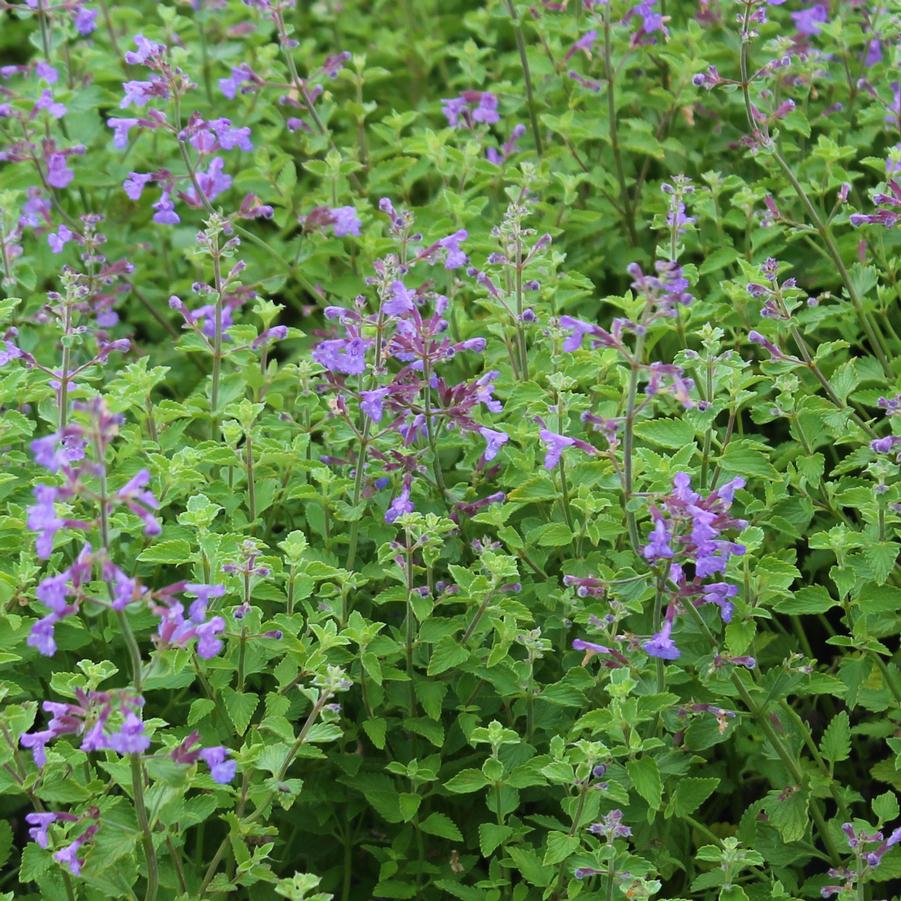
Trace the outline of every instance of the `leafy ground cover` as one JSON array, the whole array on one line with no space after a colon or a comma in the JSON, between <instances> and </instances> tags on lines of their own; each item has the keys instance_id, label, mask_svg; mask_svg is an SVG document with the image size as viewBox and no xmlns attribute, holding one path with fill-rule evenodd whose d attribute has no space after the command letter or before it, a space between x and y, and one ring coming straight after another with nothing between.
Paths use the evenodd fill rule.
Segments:
<instances>
[{"instance_id":1,"label":"leafy ground cover","mask_svg":"<svg viewBox=\"0 0 901 901\"><path fill-rule=\"evenodd\" d=\"M888 899L901 873L899 571L901 104L898 0L404 0L202 0L158 3L4 0L0 4L0 449L0 894L5 899L370 899Z\"/></svg>"}]
</instances>

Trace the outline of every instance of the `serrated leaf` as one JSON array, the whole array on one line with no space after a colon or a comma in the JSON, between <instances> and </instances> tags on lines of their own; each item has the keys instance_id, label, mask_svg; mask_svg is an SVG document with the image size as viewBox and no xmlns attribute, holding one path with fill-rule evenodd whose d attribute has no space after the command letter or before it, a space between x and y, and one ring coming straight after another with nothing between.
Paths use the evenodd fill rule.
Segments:
<instances>
[{"instance_id":1,"label":"serrated leaf","mask_svg":"<svg viewBox=\"0 0 901 901\"><path fill-rule=\"evenodd\" d=\"M462 842L463 838L462 834L451 818L444 814L439 812L433 812L424 820L418 825L421 831L456 842Z\"/></svg>"},{"instance_id":2,"label":"serrated leaf","mask_svg":"<svg viewBox=\"0 0 901 901\"><path fill-rule=\"evenodd\" d=\"M849 758L851 748L850 741L851 737L849 715L844 709L835 715L825 730L821 739L820 746L821 754L832 763L840 762Z\"/></svg>"},{"instance_id":3,"label":"serrated leaf","mask_svg":"<svg viewBox=\"0 0 901 901\"><path fill-rule=\"evenodd\" d=\"M890 823L897 819L899 815L899 804L897 796L893 791L887 791L875 798L872 802L872 810L882 823Z\"/></svg>"},{"instance_id":4,"label":"serrated leaf","mask_svg":"<svg viewBox=\"0 0 901 901\"><path fill-rule=\"evenodd\" d=\"M186 541L179 539L173 539L154 543L140 553L137 557L137 561L165 565L178 565L190 561L192 557L191 545Z\"/></svg>"},{"instance_id":5,"label":"serrated leaf","mask_svg":"<svg viewBox=\"0 0 901 901\"><path fill-rule=\"evenodd\" d=\"M8 820L0 820L0 867L3 867L8 859L12 848L12 830Z\"/></svg>"},{"instance_id":6,"label":"serrated leaf","mask_svg":"<svg viewBox=\"0 0 901 901\"><path fill-rule=\"evenodd\" d=\"M770 823L780 834L784 842L793 842L802 839L806 832L809 820L808 815L808 804L809 800L806 791L800 790L794 790L785 792L774 791L769 793L766 808L767 815Z\"/></svg>"},{"instance_id":7,"label":"serrated leaf","mask_svg":"<svg viewBox=\"0 0 901 901\"><path fill-rule=\"evenodd\" d=\"M662 796L662 783L657 763L652 757L645 756L628 762L627 771L633 786L640 796L655 810L660 809Z\"/></svg>"},{"instance_id":8,"label":"serrated leaf","mask_svg":"<svg viewBox=\"0 0 901 901\"><path fill-rule=\"evenodd\" d=\"M469 652L466 647L461 644L458 638L450 635L444 638L433 647L432 653L427 672L429 676L438 675L468 660Z\"/></svg>"},{"instance_id":9,"label":"serrated leaf","mask_svg":"<svg viewBox=\"0 0 901 901\"><path fill-rule=\"evenodd\" d=\"M469 768L461 771L445 783L445 788L452 793L462 794L474 792L483 788L488 784L488 780L480 770Z\"/></svg>"},{"instance_id":10,"label":"serrated leaf","mask_svg":"<svg viewBox=\"0 0 901 901\"><path fill-rule=\"evenodd\" d=\"M684 420L663 418L637 423L634 430L639 438L669 449L679 449L693 441L694 437L694 428Z\"/></svg>"},{"instance_id":11,"label":"serrated leaf","mask_svg":"<svg viewBox=\"0 0 901 901\"><path fill-rule=\"evenodd\" d=\"M901 589L890 585L880 585L868 584L863 587L855 600L861 611L868 614L892 613L901 611Z\"/></svg>"},{"instance_id":12,"label":"serrated leaf","mask_svg":"<svg viewBox=\"0 0 901 901\"><path fill-rule=\"evenodd\" d=\"M863 551L871 570L874 581L882 586L894 569L899 551L898 542L872 542L865 545Z\"/></svg>"},{"instance_id":13,"label":"serrated leaf","mask_svg":"<svg viewBox=\"0 0 901 901\"><path fill-rule=\"evenodd\" d=\"M479 844L482 855L486 858L490 857L500 845L512 836L514 830L510 826L491 823L483 823L479 825Z\"/></svg>"},{"instance_id":14,"label":"serrated leaf","mask_svg":"<svg viewBox=\"0 0 901 901\"><path fill-rule=\"evenodd\" d=\"M380 750L384 750L385 746L387 727L387 721L383 718L378 717L363 721L363 728L373 745Z\"/></svg>"},{"instance_id":15,"label":"serrated leaf","mask_svg":"<svg viewBox=\"0 0 901 901\"><path fill-rule=\"evenodd\" d=\"M690 777L680 779L672 798L672 805L673 811L677 816L690 815L714 792L721 779L714 777Z\"/></svg>"},{"instance_id":16,"label":"serrated leaf","mask_svg":"<svg viewBox=\"0 0 901 901\"><path fill-rule=\"evenodd\" d=\"M243 735L247 729L259 702L257 694L246 692L239 692L227 687L222 690L221 694L229 717L239 735Z\"/></svg>"},{"instance_id":17,"label":"serrated leaf","mask_svg":"<svg viewBox=\"0 0 901 901\"><path fill-rule=\"evenodd\" d=\"M789 597L778 600L774 606L778 612L793 615L802 615L824 613L839 603L833 598L825 587L817 585L803 587L791 593Z\"/></svg>"},{"instance_id":18,"label":"serrated leaf","mask_svg":"<svg viewBox=\"0 0 901 901\"><path fill-rule=\"evenodd\" d=\"M553 866L564 861L579 849L581 842L578 836L556 831L552 831L548 833L546 851L542 862L544 866Z\"/></svg>"}]
</instances>

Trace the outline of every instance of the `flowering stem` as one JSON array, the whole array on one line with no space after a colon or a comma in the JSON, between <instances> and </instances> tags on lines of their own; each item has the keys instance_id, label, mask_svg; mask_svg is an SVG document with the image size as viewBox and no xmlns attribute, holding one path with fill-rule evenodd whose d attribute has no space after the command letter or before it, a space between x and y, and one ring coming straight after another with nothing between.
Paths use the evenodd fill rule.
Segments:
<instances>
[{"instance_id":1,"label":"flowering stem","mask_svg":"<svg viewBox=\"0 0 901 901\"><path fill-rule=\"evenodd\" d=\"M531 74L527 54L525 41L521 25L513 0L505 0L506 5L510 16L523 73L526 96L532 130L537 154L540 159L543 154L543 144L536 111Z\"/></svg>"},{"instance_id":2,"label":"flowering stem","mask_svg":"<svg viewBox=\"0 0 901 901\"><path fill-rule=\"evenodd\" d=\"M635 350L630 365L630 377L624 422L623 467L623 488L629 537L635 554L640 553L640 542L635 514L629 507L633 492L633 470L634 426L638 379L644 352L645 336L642 330L636 336Z\"/></svg>"},{"instance_id":3,"label":"flowering stem","mask_svg":"<svg viewBox=\"0 0 901 901\"><path fill-rule=\"evenodd\" d=\"M653 634L656 635L661 629L663 598L666 575L666 562L660 566L657 576L655 597L652 618L652 624ZM655 657L656 669L656 684L657 694L665 691L665 670L663 658Z\"/></svg>"},{"instance_id":4,"label":"flowering stem","mask_svg":"<svg viewBox=\"0 0 901 901\"><path fill-rule=\"evenodd\" d=\"M64 302L64 332L62 342L62 365L59 380L58 407L58 429L61 433L67 424L68 406L69 372L71 365L71 305L67 298Z\"/></svg>"},{"instance_id":5,"label":"flowering stem","mask_svg":"<svg viewBox=\"0 0 901 901\"><path fill-rule=\"evenodd\" d=\"M635 223L635 214L627 187L618 136L614 75L612 56L611 28L609 7L605 4L603 8L604 26L604 66L607 85L608 125L611 145L613 152L617 178L620 187L621 201L625 223L632 246L638 246L638 240Z\"/></svg>"},{"instance_id":6,"label":"flowering stem","mask_svg":"<svg viewBox=\"0 0 901 901\"><path fill-rule=\"evenodd\" d=\"M882 337L867 312L844 262L828 224L823 220L786 160L772 142L771 155L783 172L797 195L809 219L819 234L829 255L834 263L854 308L859 322L867 336L871 347L878 358L886 377L893 378L893 373L889 364ZM751 35L749 29L751 9L751 3L746 2L742 26L740 61L741 84L747 120L752 134L760 133L760 129L755 122L750 94L750 43Z\"/></svg>"},{"instance_id":7,"label":"flowering stem","mask_svg":"<svg viewBox=\"0 0 901 901\"><path fill-rule=\"evenodd\" d=\"M415 695L413 679L413 656L415 637L415 617L412 604L413 588L413 550L411 546L411 537L408 530L405 535L406 550L405 557L405 577L407 592L407 597L405 625L405 648L406 666L410 689L409 706L409 717L415 716Z\"/></svg>"},{"instance_id":8,"label":"flowering stem","mask_svg":"<svg viewBox=\"0 0 901 901\"><path fill-rule=\"evenodd\" d=\"M223 310L223 289L221 273L221 261L219 253L218 237L213 237L211 248L214 273L214 281L216 293L212 368L210 402L212 420L211 427L211 439L216 440L218 429L218 416L222 354Z\"/></svg>"},{"instance_id":9,"label":"flowering stem","mask_svg":"<svg viewBox=\"0 0 901 901\"><path fill-rule=\"evenodd\" d=\"M144 776L140 754L129 754L135 808L138 822L142 832L142 840L147 867L147 885L145 893L145 901L153 901L157 897L159 886L158 866L153 841L151 828L145 804L143 790Z\"/></svg>"},{"instance_id":10,"label":"flowering stem","mask_svg":"<svg viewBox=\"0 0 901 901\"><path fill-rule=\"evenodd\" d=\"M252 439L249 433L245 437L245 463L247 487L247 494L248 514L250 523L254 523L256 519L256 506L255 495L254 472L253 450Z\"/></svg>"}]
</instances>

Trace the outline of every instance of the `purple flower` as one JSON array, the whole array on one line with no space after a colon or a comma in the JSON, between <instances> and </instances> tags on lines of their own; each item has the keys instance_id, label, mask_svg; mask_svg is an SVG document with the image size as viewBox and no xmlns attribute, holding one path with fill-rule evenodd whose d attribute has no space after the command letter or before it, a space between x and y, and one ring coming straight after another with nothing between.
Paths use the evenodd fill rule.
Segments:
<instances>
[{"instance_id":1,"label":"purple flower","mask_svg":"<svg viewBox=\"0 0 901 901\"><path fill-rule=\"evenodd\" d=\"M388 393L388 388L380 388L361 392L361 400L360 407L364 414L375 422L381 421L384 412L383 408L384 400Z\"/></svg>"},{"instance_id":2,"label":"purple flower","mask_svg":"<svg viewBox=\"0 0 901 901\"><path fill-rule=\"evenodd\" d=\"M128 712L119 730L108 737L106 743L108 748L120 754L140 754L147 750L150 744L150 738L144 734L144 723L134 712Z\"/></svg>"},{"instance_id":3,"label":"purple flower","mask_svg":"<svg viewBox=\"0 0 901 901\"><path fill-rule=\"evenodd\" d=\"M49 847L49 837L48 833L50 825L57 821L58 815L52 812L37 812L28 814L25 818L27 823L32 827L28 831L29 836L42 848L45 849Z\"/></svg>"},{"instance_id":4,"label":"purple flower","mask_svg":"<svg viewBox=\"0 0 901 901\"><path fill-rule=\"evenodd\" d=\"M233 780L236 773L236 762L226 758L231 755L231 751L221 746L215 746L201 750L199 755L210 769L211 775L214 781L220 784L228 784Z\"/></svg>"},{"instance_id":5,"label":"purple flower","mask_svg":"<svg viewBox=\"0 0 901 901\"><path fill-rule=\"evenodd\" d=\"M654 526L650 534L648 543L643 550L643 556L649 561L660 559L671 559L673 556L673 552L670 546L671 537L664 521L662 518L656 518Z\"/></svg>"},{"instance_id":6,"label":"purple flower","mask_svg":"<svg viewBox=\"0 0 901 901\"><path fill-rule=\"evenodd\" d=\"M582 639L578 638L572 641L572 648L579 651L588 651L597 654L607 654L611 653L611 649L605 646Z\"/></svg>"},{"instance_id":7,"label":"purple flower","mask_svg":"<svg viewBox=\"0 0 901 901\"><path fill-rule=\"evenodd\" d=\"M67 868L72 875L79 876L84 860L80 860L77 855L80 848L83 843L83 839L77 839L69 845L53 854L53 859Z\"/></svg>"},{"instance_id":8,"label":"purple flower","mask_svg":"<svg viewBox=\"0 0 901 901\"><path fill-rule=\"evenodd\" d=\"M315 361L330 371L349 374L362 374L365 370L365 353L371 342L367 339L357 338L327 340L322 342L313 349L312 356Z\"/></svg>"},{"instance_id":9,"label":"purple flower","mask_svg":"<svg viewBox=\"0 0 901 901\"><path fill-rule=\"evenodd\" d=\"M34 623L26 641L29 646L33 647L44 656L53 656L57 649L54 634L55 623L59 620L59 616L54 612Z\"/></svg>"},{"instance_id":10,"label":"purple flower","mask_svg":"<svg viewBox=\"0 0 901 901\"><path fill-rule=\"evenodd\" d=\"M490 92L466 91L458 97L442 100L442 110L450 126L454 128L472 128L474 123L492 124L498 122L500 117L497 111L497 97Z\"/></svg>"},{"instance_id":11,"label":"purple flower","mask_svg":"<svg viewBox=\"0 0 901 901\"><path fill-rule=\"evenodd\" d=\"M47 182L53 187L59 189L64 188L70 184L74 177L74 172L68 167L65 155L58 153L52 153L47 160Z\"/></svg>"},{"instance_id":12,"label":"purple flower","mask_svg":"<svg viewBox=\"0 0 901 901\"><path fill-rule=\"evenodd\" d=\"M54 254L61 253L66 245L74 236L73 232L65 225L61 224L56 233L48 233L48 244Z\"/></svg>"},{"instance_id":13,"label":"purple flower","mask_svg":"<svg viewBox=\"0 0 901 901\"><path fill-rule=\"evenodd\" d=\"M464 266L468 263L469 259L465 252L460 248L460 243L468 237L468 231L461 229L455 233L440 240L438 243L446 252L445 263L445 269L452 270Z\"/></svg>"},{"instance_id":14,"label":"purple flower","mask_svg":"<svg viewBox=\"0 0 901 901\"><path fill-rule=\"evenodd\" d=\"M539 432L540 439L546 448L544 463L545 469L553 469L559 462L563 451L570 447L575 447L589 454L597 453L596 449L586 442L556 433L554 433L543 427Z\"/></svg>"},{"instance_id":15,"label":"purple flower","mask_svg":"<svg viewBox=\"0 0 901 901\"><path fill-rule=\"evenodd\" d=\"M223 643L218 637L225 629L225 620L220 616L216 616L207 622L196 627L197 642L196 647L198 656L204 659L210 659L220 653L223 647Z\"/></svg>"},{"instance_id":16,"label":"purple flower","mask_svg":"<svg viewBox=\"0 0 901 901\"><path fill-rule=\"evenodd\" d=\"M385 315L396 318L404 316L416 309L415 300L415 293L407 289L400 280L396 280L391 283L390 289L391 291L391 297L383 302L382 309Z\"/></svg>"},{"instance_id":17,"label":"purple flower","mask_svg":"<svg viewBox=\"0 0 901 901\"><path fill-rule=\"evenodd\" d=\"M720 609L721 615L723 622L727 623L731 622L734 610L734 606L729 599L737 595L738 591L737 586L722 582L715 582L704 586L702 595L703 602L716 604Z\"/></svg>"},{"instance_id":18,"label":"purple flower","mask_svg":"<svg viewBox=\"0 0 901 901\"><path fill-rule=\"evenodd\" d=\"M137 47L137 51L128 51L124 54L124 58L127 63L131 65L144 65L152 56L162 56L165 52L165 46L145 38L142 34L136 34L134 41Z\"/></svg>"},{"instance_id":19,"label":"purple flower","mask_svg":"<svg viewBox=\"0 0 901 901\"><path fill-rule=\"evenodd\" d=\"M404 514L413 512L415 508L413 504L410 500L410 485L405 483L399 495L393 499L384 517L387 523L392 523L400 516Z\"/></svg>"},{"instance_id":20,"label":"purple flower","mask_svg":"<svg viewBox=\"0 0 901 901\"><path fill-rule=\"evenodd\" d=\"M817 3L806 9L791 13L791 17L794 21L798 32L804 35L810 36L818 34L821 30L822 24L828 20L828 9L821 3Z\"/></svg>"},{"instance_id":21,"label":"purple flower","mask_svg":"<svg viewBox=\"0 0 901 901\"><path fill-rule=\"evenodd\" d=\"M159 200L153 204L154 213L153 220L159 224L174 225L180 223L180 218L176 212L168 190L163 190Z\"/></svg>"},{"instance_id":22,"label":"purple flower","mask_svg":"<svg viewBox=\"0 0 901 901\"><path fill-rule=\"evenodd\" d=\"M162 530L157 518L149 511L158 509L158 502L152 492L146 489L151 477L147 470L142 469L116 492L116 498L125 503L128 508L144 521L144 533L149 537L158 536Z\"/></svg>"},{"instance_id":23,"label":"purple flower","mask_svg":"<svg viewBox=\"0 0 901 901\"><path fill-rule=\"evenodd\" d=\"M672 622L666 620L663 624L660 631L642 644L642 646L649 655L666 660L676 660L680 655L680 651L670 637L672 629Z\"/></svg>"},{"instance_id":24,"label":"purple flower","mask_svg":"<svg viewBox=\"0 0 901 901\"><path fill-rule=\"evenodd\" d=\"M486 448L484 452L484 458L486 462L493 460L496 456L500 449L509 439L509 435L502 431L495 430L485 427L480 427L479 434L486 440Z\"/></svg>"},{"instance_id":25,"label":"purple flower","mask_svg":"<svg viewBox=\"0 0 901 901\"><path fill-rule=\"evenodd\" d=\"M136 118L122 118L112 117L107 120L107 126L113 129L113 140L114 146L120 149L125 149L128 144L129 131L133 127L137 125L139 120Z\"/></svg>"},{"instance_id":26,"label":"purple flower","mask_svg":"<svg viewBox=\"0 0 901 901\"><path fill-rule=\"evenodd\" d=\"M96 27L96 21L98 14L98 10L88 8L79 4L72 9L72 18L74 26L80 36L86 36L92 33Z\"/></svg>"},{"instance_id":27,"label":"purple flower","mask_svg":"<svg viewBox=\"0 0 901 901\"><path fill-rule=\"evenodd\" d=\"M879 439L875 439L870 443L870 447L875 453L886 454L892 452L895 446L901 443L901 436L890 435Z\"/></svg>"},{"instance_id":28,"label":"purple flower","mask_svg":"<svg viewBox=\"0 0 901 901\"><path fill-rule=\"evenodd\" d=\"M252 69L246 64L242 64L232 68L230 78L219 79L219 86L224 96L229 99L234 99L240 86L246 82L255 80L255 76Z\"/></svg>"},{"instance_id":29,"label":"purple flower","mask_svg":"<svg viewBox=\"0 0 901 901\"><path fill-rule=\"evenodd\" d=\"M340 237L350 235L360 237L360 232L361 222L354 207L350 206L345 206L331 209L333 231L334 235Z\"/></svg>"},{"instance_id":30,"label":"purple flower","mask_svg":"<svg viewBox=\"0 0 901 901\"><path fill-rule=\"evenodd\" d=\"M52 92L46 88L35 103L35 109L41 109L45 110L55 119L61 119L67 112L65 105L54 100Z\"/></svg>"},{"instance_id":31,"label":"purple flower","mask_svg":"<svg viewBox=\"0 0 901 901\"><path fill-rule=\"evenodd\" d=\"M154 180L154 174L143 174L135 172L131 172L123 182L123 188L126 194L131 200L135 201L139 200L146 185Z\"/></svg>"},{"instance_id":32,"label":"purple flower","mask_svg":"<svg viewBox=\"0 0 901 901\"><path fill-rule=\"evenodd\" d=\"M63 528L65 524L56 514L54 505L57 497L57 490L50 486L38 485L32 490L38 502L28 508L28 528L38 533L36 544L36 552L41 559L48 559L51 553L54 537L57 531Z\"/></svg>"}]
</instances>

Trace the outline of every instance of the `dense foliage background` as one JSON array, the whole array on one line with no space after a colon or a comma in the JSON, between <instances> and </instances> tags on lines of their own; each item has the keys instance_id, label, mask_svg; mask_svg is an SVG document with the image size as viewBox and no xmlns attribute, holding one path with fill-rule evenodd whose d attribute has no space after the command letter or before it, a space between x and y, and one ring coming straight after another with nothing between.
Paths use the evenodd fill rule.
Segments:
<instances>
[{"instance_id":1,"label":"dense foliage background","mask_svg":"<svg viewBox=\"0 0 901 901\"><path fill-rule=\"evenodd\" d=\"M889 898L901 872L899 574L901 104L899 0L402 0L87 2L0 2L0 249L2 256L0 605L0 893L4 898L507 899L558 898Z\"/></svg>"}]
</instances>

